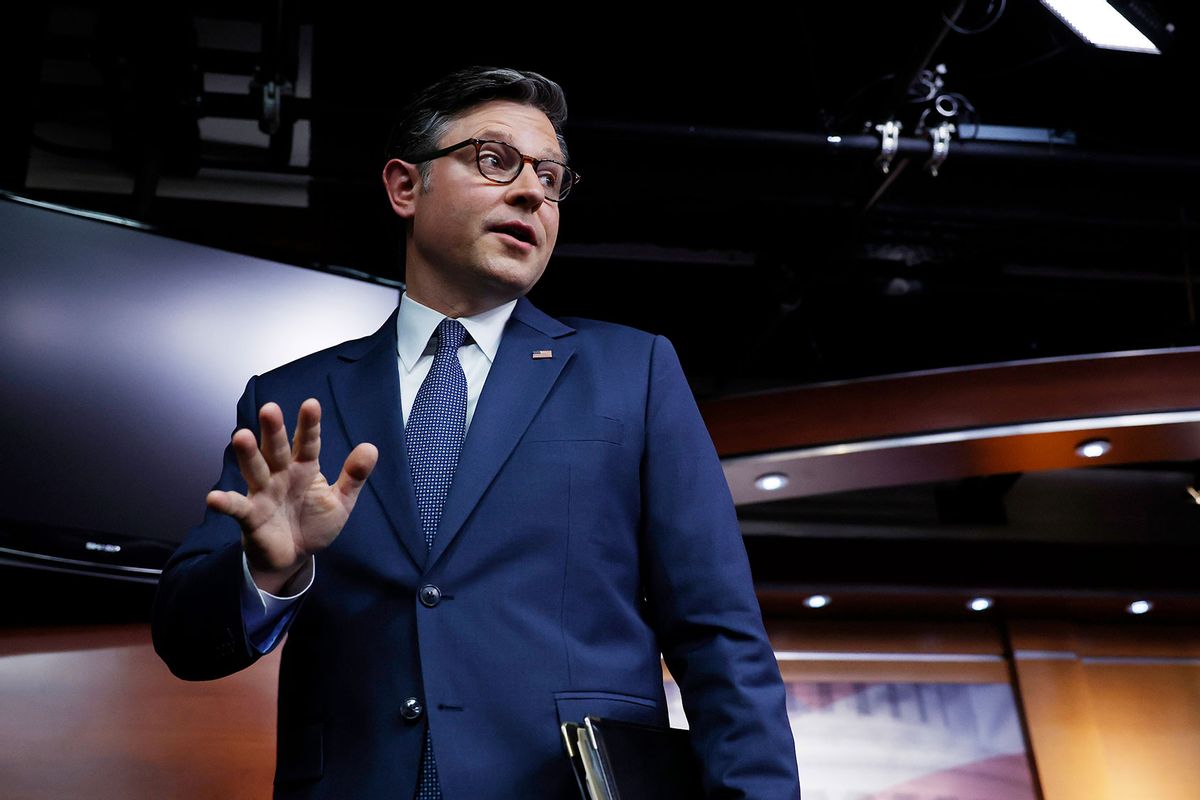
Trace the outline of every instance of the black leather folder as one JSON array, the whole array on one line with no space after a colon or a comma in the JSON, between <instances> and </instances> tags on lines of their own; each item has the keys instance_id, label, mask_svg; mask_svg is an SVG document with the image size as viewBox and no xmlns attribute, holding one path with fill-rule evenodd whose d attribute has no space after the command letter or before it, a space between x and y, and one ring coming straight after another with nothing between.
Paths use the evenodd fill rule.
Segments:
<instances>
[{"instance_id":1,"label":"black leather folder","mask_svg":"<svg viewBox=\"0 0 1200 800\"><path fill-rule=\"evenodd\" d=\"M703 796L699 764L691 748L688 731L640 724L588 716L581 725L566 723L561 728L583 800L694 800Z\"/></svg>"}]
</instances>

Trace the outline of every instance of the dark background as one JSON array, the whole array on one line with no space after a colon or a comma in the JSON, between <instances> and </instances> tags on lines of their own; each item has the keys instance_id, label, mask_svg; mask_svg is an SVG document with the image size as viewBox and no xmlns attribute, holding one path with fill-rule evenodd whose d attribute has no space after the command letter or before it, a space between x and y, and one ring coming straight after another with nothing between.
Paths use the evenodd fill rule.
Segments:
<instances>
[{"instance_id":1,"label":"dark background","mask_svg":"<svg viewBox=\"0 0 1200 800\"><path fill-rule=\"evenodd\" d=\"M413 90L457 66L489 62L541 71L564 85L572 109L567 128L573 166L585 177L564 208L558 250L532 299L552 314L599 317L666 334L675 342L698 397L925 369L1060 355L1199 345L1193 282L1200 147L1194 122L1195 10L1180 0L1153 3L1176 31L1164 56L1104 51L1086 45L1036 1L801 4L785 12L737 5L716 16L587 6L580 25L560 7L376 7L354 3L50 3L3 13L6 95L0 137L0 186L17 194L140 220L165 235L303 266L388 281L403 280L401 229L385 203L378 176L393 114ZM879 583L896 559L910 553L909 583L935 586L944 532L911 533L908 546L885 537L811 544L801 557L748 542L757 569L783 582ZM929 102L907 88L918 67L945 64L943 93L956 93L963 110L955 122L1037 128L1041 144L955 139L936 179L922 169L930 145L915 129ZM1151 550L1131 533L1121 553L1092 545L1085 554L1103 554L1105 586L1192 591L1176 550ZM955 563L988 567L954 572L960 582L1022 585L997 555L959 538ZM888 177L876 168L870 123L901 119L907 143ZM1037 586L1087 586L1090 576L1061 577L1080 552L1045 551ZM901 505L925 509L896 523L937 526L936 487L916 487ZM259 87L276 79L288 84L272 136ZM840 516L895 502L895 493L834 499ZM1135 577L1121 578L1132 552L1152 558ZM1145 474L1188 474L1192 465L1150 465ZM1026 564L1025 544L1007 543L1002 557ZM1181 514L1175 545L1186 539L1191 518ZM978 33L944 32L947 13L961 26Z\"/></svg>"},{"instance_id":2,"label":"dark background","mask_svg":"<svg viewBox=\"0 0 1200 800\"><path fill-rule=\"evenodd\" d=\"M886 188L868 150L833 151L823 137L861 135L867 123L897 117L910 137L923 103L910 103L902 85L936 39L955 3L799 4L787 14L739 7L719 16L627 14L605 6L586 9L587 26L567 25L558 12L394 7L386 14L355 3L44 4L7 25L22 54L8 74L3 172L7 186L46 199L131 216L186 238L303 265L346 268L401 280L399 233L379 186L382 151L395 111L412 90L451 69L476 62L539 69L565 86L572 111L567 130L574 164L585 180L565 206L558 254L533 298L553 312L616 319L669 335L677 343L700 396L752 388L994 360L1197 343L1195 313L1187 279L1196 226L1194 183L1200 164L1193 120L1195 62L1190 59L1190 3L1156 3L1177 30L1173 57L1090 48L1034 0L1010 0L997 20L995 2L967 1L958 23L987 31L945 34L928 65L946 64L945 90L966 97L986 125L1027 126L1074 138L1076 145L1024 146L955 141L937 179L923 173L921 153ZM248 84L255 73L301 82L304 97L284 97L275 149L204 138L200 127L259 118ZM216 188L201 200L160 191L222 168L262 187L258 203L237 202ZM298 179L308 207L271 205L272 178ZM309 127L299 164L288 165L290 120ZM135 179L126 191L101 191L97 174L111 170ZM218 86L204 75L241 75Z\"/></svg>"}]
</instances>

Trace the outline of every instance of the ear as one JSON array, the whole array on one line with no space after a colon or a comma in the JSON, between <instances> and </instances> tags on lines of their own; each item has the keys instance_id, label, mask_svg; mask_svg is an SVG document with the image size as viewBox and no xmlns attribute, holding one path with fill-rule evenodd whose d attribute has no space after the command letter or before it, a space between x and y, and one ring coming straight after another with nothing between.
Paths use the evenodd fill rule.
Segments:
<instances>
[{"instance_id":1,"label":"ear","mask_svg":"<svg viewBox=\"0 0 1200 800\"><path fill-rule=\"evenodd\" d=\"M397 159L392 159L385 164L382 177L389 200L394 212L403 219L411 219L415 215L416 199L421 186L420 171L416 165Z\"/></svg>"}]
</instances>

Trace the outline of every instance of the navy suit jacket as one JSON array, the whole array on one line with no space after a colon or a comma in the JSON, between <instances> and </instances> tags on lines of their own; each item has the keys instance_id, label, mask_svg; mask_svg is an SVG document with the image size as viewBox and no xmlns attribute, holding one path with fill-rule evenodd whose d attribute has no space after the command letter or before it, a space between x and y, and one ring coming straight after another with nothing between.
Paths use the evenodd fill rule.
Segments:
<instances>
[{"instance_id":1,"label":"navy suit jacket","mask_svg":"<svg viewBox=\"0 0 1200 800\"><path fill-rule=\"evenodd\" d=\"M381 457L344 530L318 558L316 579L292 618L280 665L275 795L281 798L413 798L426 725L430 730L446 800L574 797L576 791L558 732L559 723L594 716L666 724L660 650L680 687L710 797L798 798L794 749L778 667L765 635L728 486L674 351L668 340L629 328L587 320L556 321L522 298L514 309L473 417L432 550L424 544L405 454L393 316L374 335L330 348L250 380L238 407L238 426L257 431L257 409L270 400L281 405L290 432L301 401L315 395L323 407L321 464L331 479L355 443L374 442ZM222 677L252 664L260 654L247 639L242 620L240 530L230 518L209 512L166 565L156 597L153 628L155 648L177 676L194 681ZM246 491L231 449L227 449L218 488ZM422 603L421 589L434 585L441 593L437 603Z\"/></svg>"}]
</instances>

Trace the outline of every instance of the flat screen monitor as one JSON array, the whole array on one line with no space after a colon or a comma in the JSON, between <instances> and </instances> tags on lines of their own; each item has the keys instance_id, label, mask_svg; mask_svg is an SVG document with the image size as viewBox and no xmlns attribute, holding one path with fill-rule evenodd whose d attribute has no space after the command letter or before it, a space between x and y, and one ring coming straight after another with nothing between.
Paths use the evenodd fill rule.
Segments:
<instances>
[{"instance_id":1,"label":"flat screen monitor","mask_svg":"<svg viewBox=\"0 0 1200 800\"><path fill-rule=\"evenodd\" d=\"M0 561L151 581L186 532L203 517L205 494L219 476L222 452L235 426L235 406L248 378L317 350L376 331L398 303L399 288L229 252L173 239L136 225L11 198L0 199L0 528Z\"/></svg>"}]
</instances>

